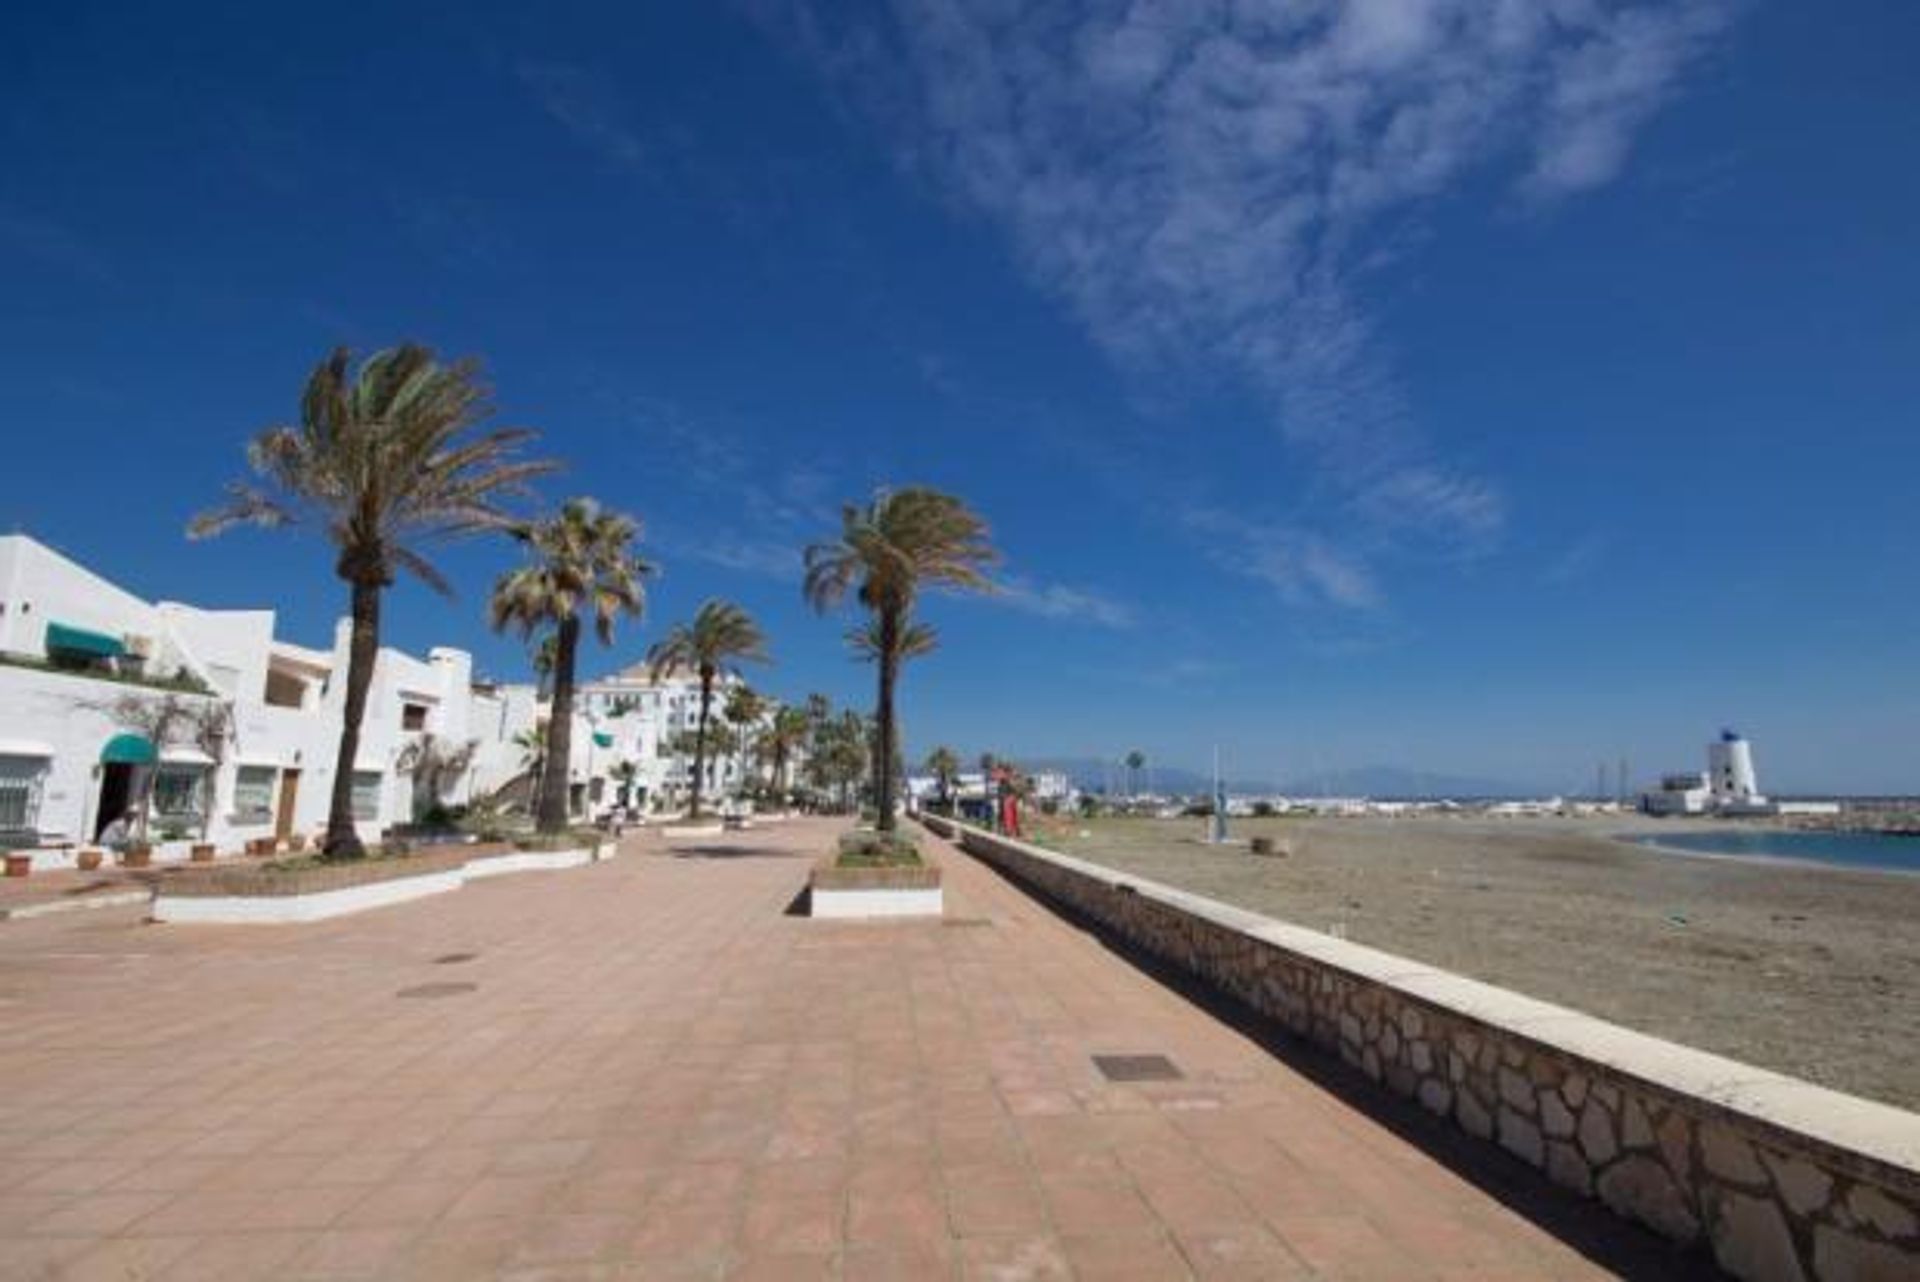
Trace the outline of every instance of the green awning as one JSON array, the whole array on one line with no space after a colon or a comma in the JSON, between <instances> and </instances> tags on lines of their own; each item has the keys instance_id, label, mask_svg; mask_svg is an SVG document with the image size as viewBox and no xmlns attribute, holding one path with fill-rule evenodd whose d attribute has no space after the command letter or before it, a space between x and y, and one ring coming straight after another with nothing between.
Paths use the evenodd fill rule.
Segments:
<instances>
[{"instance_id":1,"label":"green awning","mask_svg":"<svg viewBox=\"0 0 1920 1282\"><path fill-rule=\"evenodd\" d=\"M152 742L143 736L130 733L122 733L109 740L102 750L100 760L102 764L150 765L155 763L158 755Z\"/></svg>"},{"instance_id":2,"label":"green awning","mask_svg":"<svg viewBox=\"0 0 1920 1282\"><path fill-rule=\"evenodd\" d=\"M612 748L615 742L614 735L595 731L592 735L593 742L600 748Z\"/></svg>"},{"instance_id":3,"label":"green awning","mask_svg":"<svg viewBox=\"0 0 1920 1282\"><path fill-rule=\"evenodd\" d=\"M59 653L106 659L120 658L126 651L121 639L111 635L49 621L46 627L45 648L49 654Z\"/></svg>"}]
</instances>

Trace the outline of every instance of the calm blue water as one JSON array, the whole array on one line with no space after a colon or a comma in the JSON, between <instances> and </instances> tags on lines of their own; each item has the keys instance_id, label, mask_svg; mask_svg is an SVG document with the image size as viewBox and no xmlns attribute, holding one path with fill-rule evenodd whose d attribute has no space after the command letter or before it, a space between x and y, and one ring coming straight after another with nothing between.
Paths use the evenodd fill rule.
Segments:
<instances>
[{"instance_id":1,"label":"calm blue water","mask_svg":"<svg viewBox=\"0 0 1920 1282\"><path fill-rule=\"evenodd\" d=\"M1722 832L1680 832L1630 838L1639 844L1696 853L1784 858L1858 868L1920 872L1920 838L1857 833L1730 830Z\"/></svg>"}]
</instances>

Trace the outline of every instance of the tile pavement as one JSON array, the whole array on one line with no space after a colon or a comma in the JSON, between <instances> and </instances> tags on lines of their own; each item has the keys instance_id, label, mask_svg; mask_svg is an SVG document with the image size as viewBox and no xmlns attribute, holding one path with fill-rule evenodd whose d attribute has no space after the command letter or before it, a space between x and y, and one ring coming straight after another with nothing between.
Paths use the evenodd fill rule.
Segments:
<instances>
[{"instance_id":1,"label":"tile pavement","mask_svg":"<svg viewBox=\"0 0 1920 1282\"><path fill-rule=\"evenodd\" d=\"M1689 1272L1625 1228L1549 1197L1536 1208L1490 1175L1449 1165L950 848L946 922L872 925L813 922L784 914L834 825L802 821L671 852L654 833L630 837L622 859L579 871L504 878L459 893L315 926L156 927L118 909L0 925L0 1279L615 1279L619 1278L1558 1279ZM1181 1081L1108 1084L1092 1055L1168 1054ZM409 998L401 990L451 982L473 989Z\"/></svg>"}]
</instances>

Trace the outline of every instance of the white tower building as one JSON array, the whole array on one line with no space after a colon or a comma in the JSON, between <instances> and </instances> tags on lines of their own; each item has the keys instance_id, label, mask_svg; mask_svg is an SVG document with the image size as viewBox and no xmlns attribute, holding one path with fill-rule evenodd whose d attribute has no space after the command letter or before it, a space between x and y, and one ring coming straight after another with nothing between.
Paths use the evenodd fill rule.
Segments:
<instances>
[{"instance_id":1,"label":"white tower building","mask_svg":"<svg viewBox=\"0 0 1920 1282\"><path fill-rule=\"evenodd\" d=\"M1708 746L1709 784L1716 807L1722 809L1764 806L1767 800L1759 791L1749 742L1733 730L1725 730L1718 741Z\"/></svg>"}]
</instances>

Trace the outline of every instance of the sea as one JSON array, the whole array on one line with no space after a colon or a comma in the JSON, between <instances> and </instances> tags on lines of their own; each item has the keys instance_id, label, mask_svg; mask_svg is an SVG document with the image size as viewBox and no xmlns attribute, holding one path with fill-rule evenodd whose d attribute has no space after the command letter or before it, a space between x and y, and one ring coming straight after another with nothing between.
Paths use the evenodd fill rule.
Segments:
<instances>
[{"instance_id":1,"label":"sea","mask_svg":"<svg viewBox=\"0 0 1920 1282\"><path fill-rule=\"evenodd\" d=\"M1748 830L1731 830L1719 832L1689 832L1632 837L1637 844L1684 853L1783 859L1851 868L1920 874L1920 838L1875 833Z\"/></svg>"}]
</instances>

